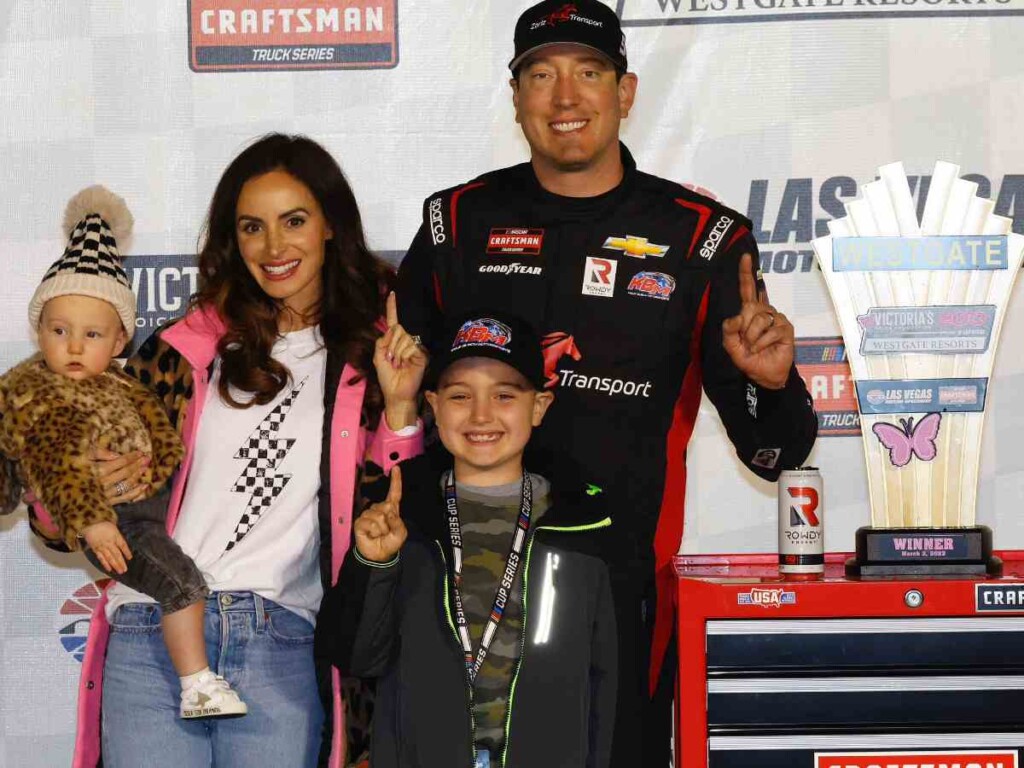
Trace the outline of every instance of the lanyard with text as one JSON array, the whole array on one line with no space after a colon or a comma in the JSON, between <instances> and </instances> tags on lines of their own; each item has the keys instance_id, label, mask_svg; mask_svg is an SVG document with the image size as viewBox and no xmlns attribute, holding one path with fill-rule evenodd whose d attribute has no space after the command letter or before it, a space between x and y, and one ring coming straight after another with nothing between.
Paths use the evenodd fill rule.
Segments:
<instances>
[{"instance_id":1,"label":"lanyard with text","mask_svg":"<svg viewBox=\"0 0 1024 768\"><path fill-rule=\"evenodd\" d=\"M450 471L445 476L444 492L454 563L454 600L456 625L465 656L465 660L470 683L474 681L483 663L503 616L513 588L529 528L532 505L532 487L525 470L523 477L521 507L509 552L487 623L481 636L479 648L474 655L469 626L463 607L461 593L462 567L462 537L455 486L454 472Z\"/></svg>"}]
</instances>

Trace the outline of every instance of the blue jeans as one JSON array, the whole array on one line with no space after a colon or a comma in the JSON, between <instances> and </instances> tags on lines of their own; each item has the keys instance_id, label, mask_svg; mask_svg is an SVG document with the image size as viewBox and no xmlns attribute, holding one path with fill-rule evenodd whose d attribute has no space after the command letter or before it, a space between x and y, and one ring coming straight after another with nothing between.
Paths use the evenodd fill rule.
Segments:
<instances>
[{"instance_id":1,"label":"blue jeans","mask_svg":"<svg viewBox=\"0 0 1024 768\"><path fill-rule=\"evenodd\" d=\"M102 743L104 768L290 768L316 765L324 716L318 693L313 656L313 626L303 618L256 594L215 592L206 599L205 632L210 669L225 677L248 704L249 714L236 719L188 720L179 719L180 682L169 659L160 628L161 609L155 604L131 604L120 607L113 618L105 665L102 702Z\"/></svg>"}]
</instances>

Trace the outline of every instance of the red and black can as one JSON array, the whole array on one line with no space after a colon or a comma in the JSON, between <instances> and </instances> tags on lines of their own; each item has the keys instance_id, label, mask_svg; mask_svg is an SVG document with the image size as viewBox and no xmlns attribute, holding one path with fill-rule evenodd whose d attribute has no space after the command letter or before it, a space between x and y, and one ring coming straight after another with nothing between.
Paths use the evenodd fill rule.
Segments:
<instances>
[{"instance_id":1,"label":"red and black can","mask_svg":"<svg viewBox=\"0 0 1024 768\"><path fill-rule=\"evenodd\" d=\"M816 467L804 467L791 470L784 470L778 479L779 570L783 578L794 580L811 580L820 578L824 572L824 494L821 474Z\"/></svg>"}]
</instances>

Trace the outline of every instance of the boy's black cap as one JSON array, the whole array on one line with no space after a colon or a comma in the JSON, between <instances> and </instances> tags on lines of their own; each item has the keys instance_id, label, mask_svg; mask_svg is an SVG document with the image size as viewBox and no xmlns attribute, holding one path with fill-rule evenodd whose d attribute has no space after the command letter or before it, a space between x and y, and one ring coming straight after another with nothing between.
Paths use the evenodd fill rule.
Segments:
<instances>
[{"instance_id":1,"label":"boy's black cap","mask_svg":"<svg viewBox=\"0 0 1024 768\"><path fill-rule=\"evenodd\" d=\"M627 71L627 63L625 38L617 15L610 7L597 0L576 0L570 3L563 0L545 0L528 9L520 16L516 25L514 38L515 54L508 67L515 73L525 57L544 47L557 44L575 44L588 47L603 55L620 71Z\"/></svg>"},{"instance_id":2,"label":"boy's black cap","mask_svg":"<svg viewBox=\"0 0 1024 768\"><path fill-rule=\"evenodd\" d=\"M442 345L432 351L425 382L426 389L435 389L442 373L453 363L466 358L483 357L498 360L511 366L519 372L538 390L543 389L545 380L543 357L540 339L529 323L516 316L502 313L477 311L465 314L449 325L441 339Z\"/></svg>"}]
</instances>

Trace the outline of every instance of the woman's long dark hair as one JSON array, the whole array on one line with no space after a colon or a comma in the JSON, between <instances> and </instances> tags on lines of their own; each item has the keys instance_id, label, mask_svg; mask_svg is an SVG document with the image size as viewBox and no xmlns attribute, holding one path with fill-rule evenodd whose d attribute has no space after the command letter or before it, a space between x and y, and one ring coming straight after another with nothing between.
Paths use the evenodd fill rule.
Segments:
<instances>
[{"instance_id":1,"label":"woman's long dark hair","mask_svg":"<svg viewBox=\"0 0 1024 768\"><path fill-rule=\"evenodd\" d=\"M323 147L309 138L274 133L262 137L236 157L223 173L214 193L203 232L199 257L199 283L194 305L214 309L226 323L227 331L217 346L222 365L218 392L225 402L235 407L269 403L287 385L290 374L286 367L271 357L272 346L279 336L278 319L282 306L262 290L241 258L236 235L236 207L243 185L250 179L275 170L283 170L307 186L319 204L334 236L325 242L325 256L321 274L322 294L316 313L321 334L328 352L338 355L371 381L366 395L373 410L379 411L381 397L375 382L372 361L375 341L379 333L376 323L384 312L384 300L393 283L393 271L367 249L356 200L339 165ZM229 386L254 395L242 403L231 396Z\"/></svg>"}]
</instances>

